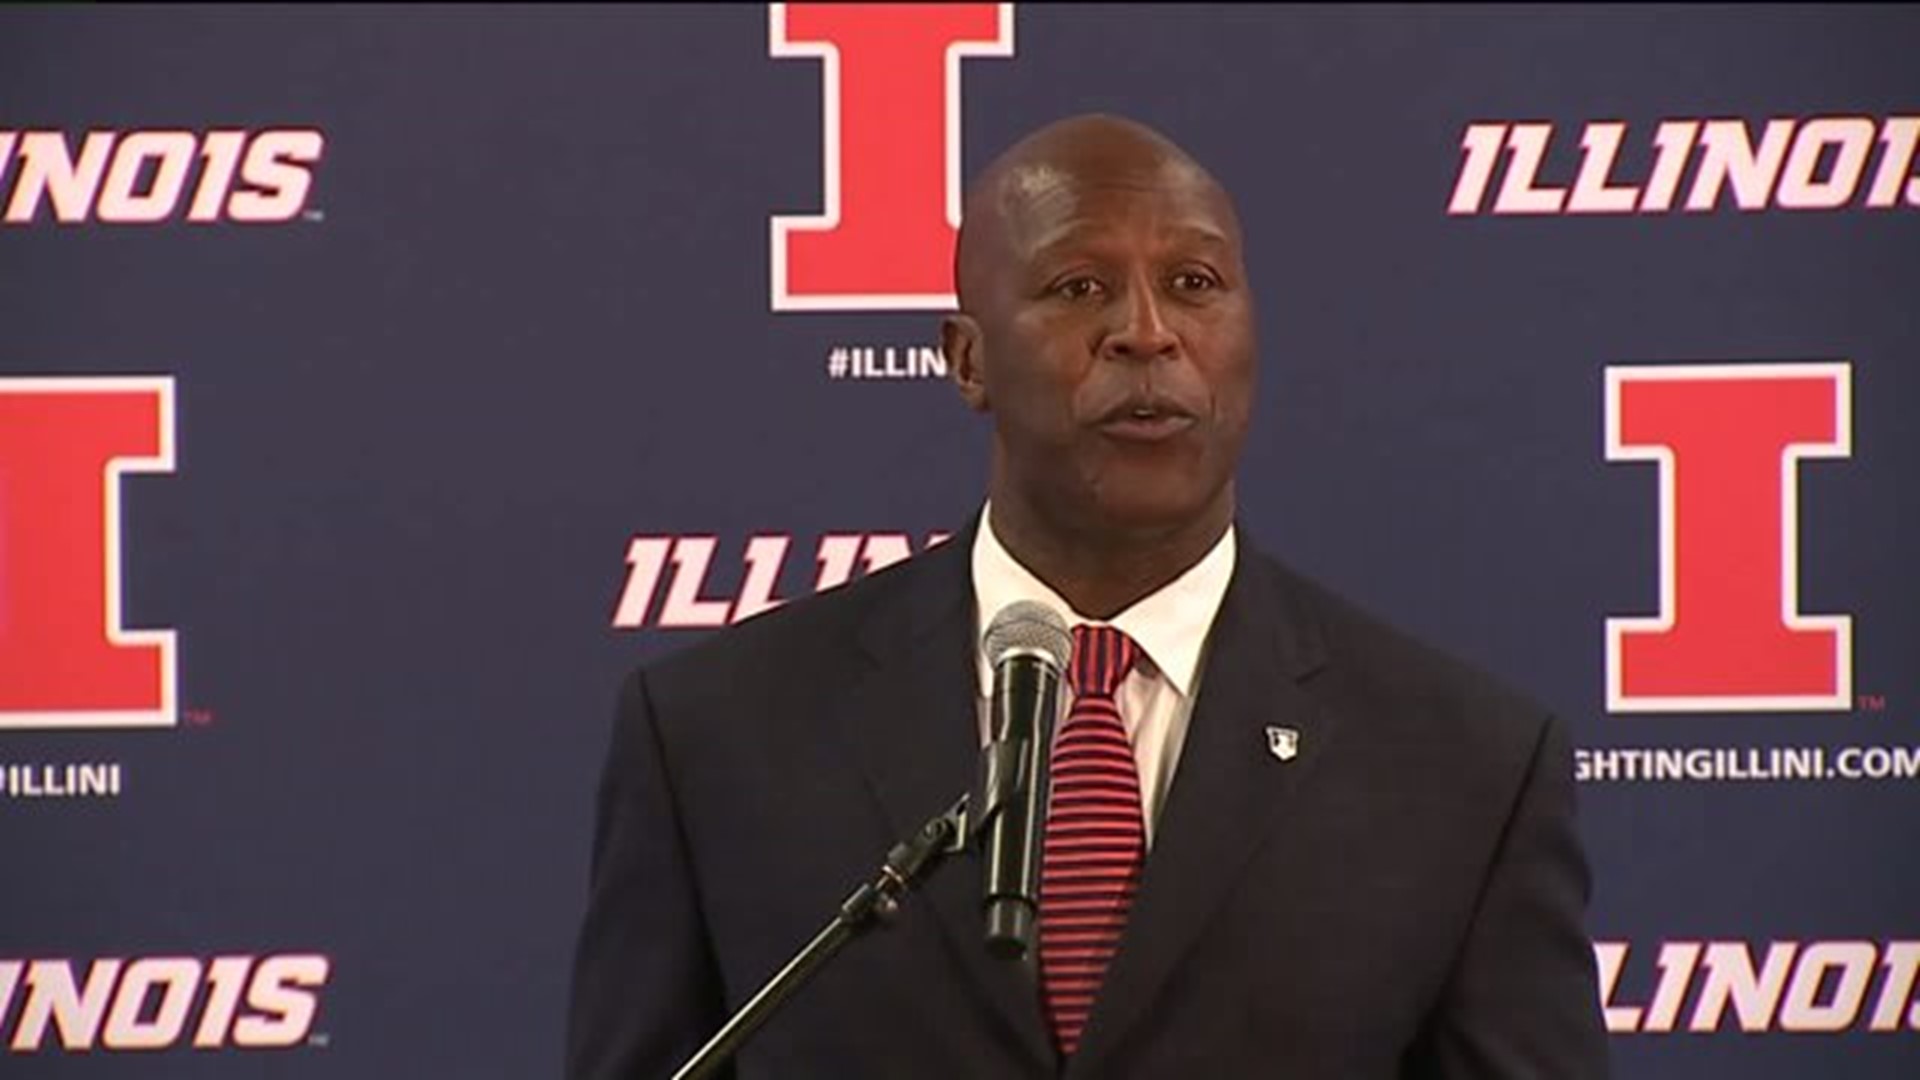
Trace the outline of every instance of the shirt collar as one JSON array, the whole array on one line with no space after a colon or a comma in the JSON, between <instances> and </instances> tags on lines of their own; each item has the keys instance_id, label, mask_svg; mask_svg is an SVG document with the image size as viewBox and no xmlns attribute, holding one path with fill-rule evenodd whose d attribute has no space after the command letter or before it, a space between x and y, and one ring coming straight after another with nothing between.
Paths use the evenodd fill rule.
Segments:
<instances>
[{"instance_id":1,"label":"shirt collar","mask_svg":"<svg viewBox=\"0 0 1920 1080\"><path fill-rule=\"evenodd\" d=\"M971 555L978 627L982 628L1004 606L1022 599L1039 602L1062 614L1070 626L1102 623L1118 627L1134 639L1154 666L1183 698L1194 683L1203 646L1231 578L1236 552L1235 530L1230 527L1204 557L1172 581L1108 620L1097 620L1079 614L1051 588L1020 563L1004 548L993 531L990 502L982 512ZM991 662L982 649L976 649L981 692L990 692L992 682Z\"/></svg>"}]
</instances>

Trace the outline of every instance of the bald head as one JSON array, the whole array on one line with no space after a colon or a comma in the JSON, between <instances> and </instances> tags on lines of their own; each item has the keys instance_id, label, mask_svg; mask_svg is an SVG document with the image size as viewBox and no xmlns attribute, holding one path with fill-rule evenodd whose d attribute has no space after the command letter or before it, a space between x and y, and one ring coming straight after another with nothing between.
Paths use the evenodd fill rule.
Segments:
<instances>
[{"instance_id":1,"label":"bald head","mask_svg":"<svg viewBox=\"0 0 1920 1080\"><path fill-rule=\"evenodd\" d=\"M1213 205L1238 244L1238 220L1229 196L1208 171L1169 138L1138 122L1106 114L1090 114L1060 119L1024 137L997 157L968 187L956 252L955 278L961 310L973 310L1008 263L1023 258L1047 238L1037 235L1044 221L1059 220L1079 193L1093 186L1142 188L1191 186Z\"/></svg>"}]
</instances>

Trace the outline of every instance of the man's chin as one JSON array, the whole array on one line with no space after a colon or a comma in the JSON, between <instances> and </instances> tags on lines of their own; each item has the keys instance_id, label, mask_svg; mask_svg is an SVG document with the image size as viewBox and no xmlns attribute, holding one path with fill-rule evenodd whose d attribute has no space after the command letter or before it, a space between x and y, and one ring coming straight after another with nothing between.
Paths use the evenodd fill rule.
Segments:
<instances>
[{"instance_id":1,"label":"man's chin","mask_svg":"<svg viewBox=\"0 0 1920 1080\"><path fill-rule=\"evenodd\" d=\"M1196 529L1224 523L1231 513L1222 507L1217 499L1195 500L1191 488L1165 493L1136 489L1112 493L1117 497L1103 500L1090 527L1093 531L1139 540L1144 540L1181 535Z\"/></svg>"}]
</instances>

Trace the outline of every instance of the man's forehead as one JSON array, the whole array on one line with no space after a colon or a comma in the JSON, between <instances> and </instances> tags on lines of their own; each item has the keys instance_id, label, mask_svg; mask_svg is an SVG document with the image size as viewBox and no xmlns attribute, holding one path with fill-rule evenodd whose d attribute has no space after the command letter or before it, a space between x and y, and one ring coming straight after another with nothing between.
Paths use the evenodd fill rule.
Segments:
<instances>
[{"instance_id":1,"label":"man's forehead","mask_svg":"<svg viewBox=\"0 0 1920 1080\"><path fill-rule=\"evenodd\" d=\"M1093 236L1120 223L1123 218L1144 215L1151 218L1156 229L1170 237L1232 246L1238 231L1231 206L1222 190L1205 171L1185 160L1165 158L1144 167L1088 168L1047 161L1023 163L1010 167L1002 177L993 206L1005 239L1015 252L1027 253Z\"/></svg>"},{"instance_id":2,"label":"man's forehead","mask_svg":"<svg viewBox=\"0 0 1920 1080\"><path fill-rule=\"evenodd\" d=\"M1042 198L1072 183L1072 175L1066 168L1051 162L1033 162L1013 166L1008 169L1002 182L1001 201L1003 209L1009 209L1028 201Z\"/></svg>"}]
</instances>

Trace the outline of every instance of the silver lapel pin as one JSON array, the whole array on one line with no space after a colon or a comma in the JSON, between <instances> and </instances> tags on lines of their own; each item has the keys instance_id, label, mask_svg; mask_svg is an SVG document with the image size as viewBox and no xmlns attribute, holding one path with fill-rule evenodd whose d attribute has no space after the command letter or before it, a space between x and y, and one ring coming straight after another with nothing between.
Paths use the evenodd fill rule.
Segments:
<instances>
[{"instance_id":1,"label":"silver lapel pin","mask_svg":"<svg viewBox=\"0 0 1920 1080\"><path fill-rule=\"evenodd\" d=\"M1299 732L1296 728L1281 726L1267 726L1265 730L1268 738L1268 749L1275 758L1283 762L1293 760L1299 753Z\"/></svg>"}]
</instances>

